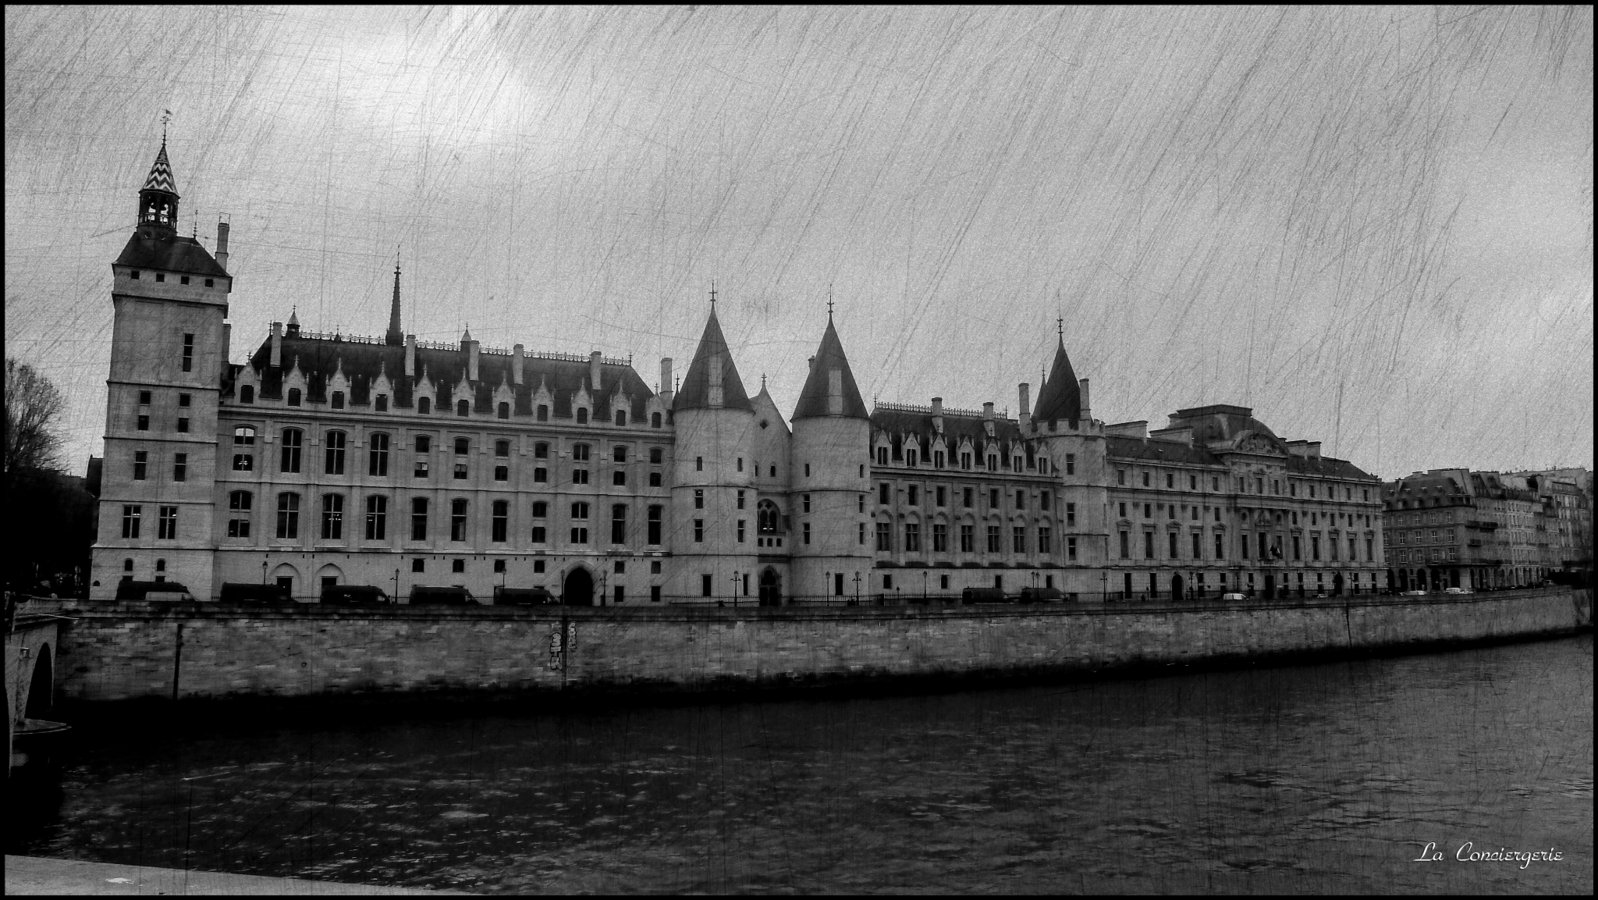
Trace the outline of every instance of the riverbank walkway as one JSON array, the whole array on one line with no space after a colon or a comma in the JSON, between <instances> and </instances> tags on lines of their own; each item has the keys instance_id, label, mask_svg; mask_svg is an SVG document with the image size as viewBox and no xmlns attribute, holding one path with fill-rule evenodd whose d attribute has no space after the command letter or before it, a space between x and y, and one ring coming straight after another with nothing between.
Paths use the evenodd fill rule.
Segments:
<instances>
[{"instance_id":1,"label":"riverbank walkway","mask_svg":"<svg viewBox=\"0 0 1598 900\"><path fill-rule=\"evenodd\" d=\"M5 859L4 891L6 896L44 895L229 896L424 895L467 895L462 892L435 891L415 888L383 887L275 877L221 873L22 856L6 855Z\"/></svg>"}]
</instances>

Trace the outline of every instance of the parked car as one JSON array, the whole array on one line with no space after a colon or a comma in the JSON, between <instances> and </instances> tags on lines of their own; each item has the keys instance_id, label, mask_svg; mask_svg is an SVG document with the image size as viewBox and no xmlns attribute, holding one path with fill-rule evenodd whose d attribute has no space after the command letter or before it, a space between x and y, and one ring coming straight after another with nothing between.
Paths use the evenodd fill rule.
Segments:
<instances>
[{"instance_id":1,"label":"parked car","mask_svg":"<svg viewBox=\"0 0 1598 900\"><path fill-rule=\"evenodd\" d=\"M1006 602L1007 598L1003 590L999 588L965 588L962 592L962 604L989 603L999 603Z\"/></svg>"},{"instance_id":2,"label":"parked car","mask_svg":"<svg viewBox=\"0 0 1598 900\"><path fill-rule=\"evenodd\" d=\"M195 598L183 584L169 581L145 581L125 580L118 583L115 599L121 601L195 602Z\"/></svg>"},{"instance_id":3,"label":"parked car","mask_svg":"<svg viewBox=\"0 0 1598 900\"><path fill-rule=\"evenodd\" d=\"M1021 603L1060 603L1065 601L1064 593L1059 589L1051 587L1026 587L1021 590L1018 600Z\"/></svg>"},{"instance_id":4,"label":"parked car","mask_svg":"<svg viewBox=\"0 0 1598 900\"><path fill-rule=\"evenodd\" d=\"M1247 599L1245 594L1237 592L1227 592L1220 595L1220 600L1224 602L1243 601Z\"/></svg>"},{"instance_id":5,"label":"parked car","mask_svg":"<svg viewBox=\"0 0 1598 900\"><path fill-rule=\"evenodd\" d=\"M296 604L287 587L275 583L269 584L224 582L219 593L219 601L224 604L232 604L258 606L284 606Z\"/></svg>"},{"instance_id":6,"label":"parked car","mask_svg":"<svg viewBox=\"0 0 1598 900\"><path fill-rule=\"evenodd\" d=\"M525 606L556 605L560 603L560 599L551 592L542 587L530 588L502 588L496 587L494 592L493 605Z\"/></svg>"},{"instance_id":7,"label":"parked car","mask_svg":"<svg viewBox=\"0 0 1598 900\"><path fill-rule=\"evenodd\" d=\"M1427 596L1427 590L1416 589L1402 591L1400 596Z\"/></svg>"},{"instance_id":8,"label":"parked car","mask_svg":"<svg viewBox=\"0 0 1598 900\"><path fill-rule=\"evenodd\" d=\"M416 586L411 589L409 600L410 605L449 605L453 606L472 605L481 605L467 588L455 586Z\"/></svg>"},{"instance_id":9,"label":"parked car","mask_svg":"<svg viewBox=\"0 0 1598 900\"><path fill-rule=\"evenodd\" d=\"M331 585L323 588L320 597L321 604L347 606L386 606L394 604L394 600L379 587L367 585Z\"/></svg>"},{"instance_id":10,"label":"parked car","mask_svg":"<svg viewBox=\"0 0 1598 900\"><path fill-rule=\"evenodd\" d=\"M1453 595L1470 594L1474 592L1471 589L1463 587L1448 587L1443 592L1444 594Z\"/></svg>"}]
</instances>

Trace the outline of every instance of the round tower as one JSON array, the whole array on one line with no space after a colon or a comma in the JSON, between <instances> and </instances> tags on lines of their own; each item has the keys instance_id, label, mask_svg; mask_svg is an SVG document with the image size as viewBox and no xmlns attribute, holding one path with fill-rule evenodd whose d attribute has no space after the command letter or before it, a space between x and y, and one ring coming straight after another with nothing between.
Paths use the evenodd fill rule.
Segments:
<instances>
[{"instance_id":1,"label":"round tower","mask_svg":"<svg viewBox=\"0 0 1598 900\"><path fill-rule=\"evenodd\" d=\"M1106 589L1102 575L1108 562L1108 542L1106 448L1102 423L1092 419L1088 399L1088 381L1077 379L1063 344L1063 321L1056 353L1049 375L1040 387L1038 401L1022 433L1047 455L1059 488L1059 507L1054 511L1061 540L1057 546L1064 547L1069 539L1074 537L1078 550L1077 560L1064 572L1062 590L1094 596ZM1068 503L1074 512L1074 525L1062 513Z\"/></svg>"},{"instance_id":2,"label":"round tower","mask_svg":"<svg viewBox=\"0 0 1598 900\"><path fill-rule=\"evenodd\" d=\"M669 541L673 558L664 593L677 602L757 605L757 518L752 449L754 413L713 308L685 379L673 398L674 445L671 495L672 519Z\"/></svg>"},{"instance_id":3,"label":"round tower","mask_svg":"<svg viewBox=\"0 0 1598 900\"><path fill-rule=\"evenodd\" d=\"M792 596L812 602L842 602L864 589L872 564L867 506L870 487L870 419L832 321L830 309L827 326L793 415L789 493L793 579Z\"/></svg>"}]
</instances>

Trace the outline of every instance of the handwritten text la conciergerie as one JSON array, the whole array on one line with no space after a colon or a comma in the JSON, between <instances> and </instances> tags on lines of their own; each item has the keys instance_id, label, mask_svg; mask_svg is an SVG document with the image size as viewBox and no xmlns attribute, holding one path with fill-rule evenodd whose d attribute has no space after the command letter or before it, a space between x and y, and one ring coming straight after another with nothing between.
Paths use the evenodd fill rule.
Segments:
<instances>
[{"instance_id":1,"label":"handwritten text la conciergerie","mask_svg":"<svg viewBox=\"0 0 1598 900\"><path fill-rule=\"evenodd\" d=\"M1474 842L1468 841L1459 846L1454 855L1455 860L1462 862L1519 862L1518 868L1525 869L1534 861L1558 862L1563 861L1563 852L1553 848L1546 850L1520 851L1504 848L1479 850L1474 848ZM1441 861L1445 858L1443 852L1438 850L1435 842L1427 842L1420 855L1411 861L1424 861L1428 862Z\"/></svg>"}]
</instances>

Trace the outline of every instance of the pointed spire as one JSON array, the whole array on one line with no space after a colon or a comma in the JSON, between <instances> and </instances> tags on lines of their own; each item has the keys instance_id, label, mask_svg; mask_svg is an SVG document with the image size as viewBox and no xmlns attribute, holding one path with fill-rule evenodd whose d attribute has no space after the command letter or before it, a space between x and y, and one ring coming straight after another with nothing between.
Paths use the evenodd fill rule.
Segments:
<instances>
[{"instance_id":1,"label":"pointed spire","mask_svg":"<svg viewBox=\"0 0 1598 900\"><path fill-rule=\"evenodd\" d=\"M858 418L870 418L847 360L829 311L828 323L793 415L792 420L811 417L836 416Z\"/></svg>"},{"instance_id":2,"label":"pointed spire","mask_svg":"<svg viewBox=\"0 0 1598 900\"><path fill-rule=\"evenodd\" d=\"M1081 419L1081 401L1080 386L1063 344L1063 318L1059 324L1059 341L1051 371L1039 390L1038 400L1032 418L1037 422L1066 420L1075 421Z\"/></svg>"},{"instance_id":3,"label":"pointed spire","mask_svg":"<svg viewBox=\"0 0 1598 900\"><path fill-rule=\"evenodd\" d=\"M751 410L752 408L713 307L685 379L673 400L673 410L716 408Z\"/></svg>"},{"instance_id":4,"label":"pointed spire","mask_svg":"<svg viewBox=\"0 0 1598 900\"><path fill-rule=\"evenodd\" d=\"M385 344L392 346L401 346L404 341L401 325L401 296L400 279L401 271L397 251L394 275L394 284L389 325L385 335Z\"/></svg>"}]
</instances>

